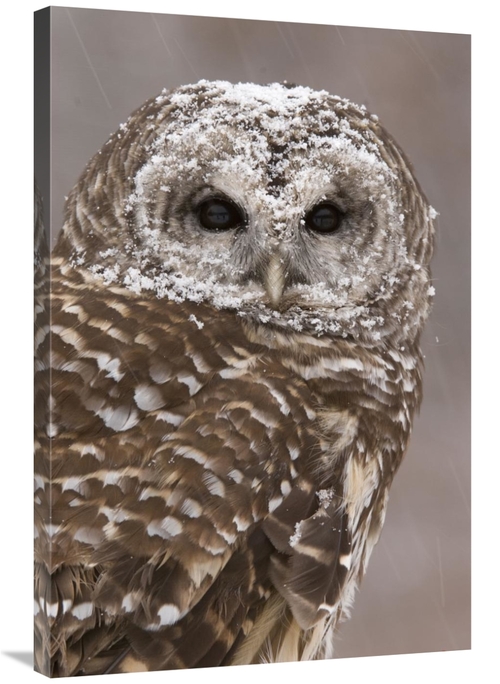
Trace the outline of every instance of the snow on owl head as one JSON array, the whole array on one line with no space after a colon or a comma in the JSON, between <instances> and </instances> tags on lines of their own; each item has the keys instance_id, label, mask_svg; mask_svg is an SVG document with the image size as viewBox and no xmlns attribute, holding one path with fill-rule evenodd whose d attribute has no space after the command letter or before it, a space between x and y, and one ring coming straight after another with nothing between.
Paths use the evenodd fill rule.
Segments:
<instances>
[{"instance_id":1,"label":"snow on owl head","mask_svg":"<svg viewBox=\"0 0 500 684\"><path fill-rule=\"evenodd\" d=\"M71 262L110 285L121 285L145 296L210 303L217 309L230 309L251 322L264 324L276 331L355 337L369 346L389 337L396 341L415 337L427 315L431 294L428 265L432 252L434 210L427 203L401 150L366 109L323 91L279 84L263 85L200 81L149 100L116 132L89 165L68 203L69 218L61 248L72 253Z\"/></svg>"}]
</instances>

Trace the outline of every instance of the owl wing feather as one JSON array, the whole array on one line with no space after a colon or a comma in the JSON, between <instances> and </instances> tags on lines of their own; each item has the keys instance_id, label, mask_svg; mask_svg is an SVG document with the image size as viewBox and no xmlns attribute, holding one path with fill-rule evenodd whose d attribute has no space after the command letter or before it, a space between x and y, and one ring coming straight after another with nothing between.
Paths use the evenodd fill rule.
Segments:
<instances>
[{"instance_id":1,"label":"owl wing feather","mask_svg":"<svg viewBox=\"0 0 500 684\"><path fill-rule=\"evenodd\" d=\"M206 325L214 314L210 307L167 302L160 308L115 289L99 295L79 280L70 289L64 276L53 278L51 301L51 343L47 335L40 344L41 374L51 372L52 398L39 418L41 447L38 462L38 560L39 633L50 630L49 643L40 642L41 658L50 659L54 675L217 665L232 660L257 623L262 636L252 634L253 643L262 643L288 611L305 630L330 612L345 574L338 560L349 539L338 494L318 501L310 456L316 449L314 398L305 383L259 345L249 345L238 321L219 312L221 326ZM261 616L270 599L275 603L273 618ZM44 457L50 436L50 464Z\"/></svg>"}]
</instances>

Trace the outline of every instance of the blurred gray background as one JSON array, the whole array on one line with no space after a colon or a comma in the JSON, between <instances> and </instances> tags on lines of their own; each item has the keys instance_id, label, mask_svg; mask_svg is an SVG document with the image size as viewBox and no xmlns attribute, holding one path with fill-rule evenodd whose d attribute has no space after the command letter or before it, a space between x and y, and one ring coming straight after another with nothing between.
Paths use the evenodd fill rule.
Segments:
<instances>
[{"instance_id":1,"label":"blurred gray background","mask_svg":"<svg viewBox=\"0 0 500 684\"><path fill-rule=\"evenodd\" d=\"M470 36L462 35L211 18L81 9L52 8L52 147L51 232L54 240L61 227L64 200L88 160L137 106L162 90L204 78L266 83L284 80L329 91L368 107L404 148L432 205L439 211L437 248L433 264L436 303L423 342L426 364L423 407L415 425L410 448L393 486L385 527L354 605L351 621L343 625L337 638L336 657L470 649Z\"/></svg>"}]
</instances>

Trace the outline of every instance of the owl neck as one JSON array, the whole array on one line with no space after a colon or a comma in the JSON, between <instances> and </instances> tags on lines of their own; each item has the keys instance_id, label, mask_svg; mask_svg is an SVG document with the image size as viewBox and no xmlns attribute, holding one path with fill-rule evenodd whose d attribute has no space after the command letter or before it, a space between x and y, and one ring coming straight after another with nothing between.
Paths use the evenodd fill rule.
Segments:
<instances>
[{"instance_id":1,"label":"owl neck","mask_svg":"<svg viewBox=\"0 0 500 684\"><path fill-rule=\"evenodd\" d=\"M281 363L304 380L317 399L318 405L336 410L347 408L365 416L375 412L378 421L381 415L390 424L397 424L401 434L401 442L407 442L414 414L420 405L423 368L423 359L420 349L419 336L404 343L386 338L377 345L366 345L359 339L323 336L318 338L300 333L292 334L274 333L263 326L258 327L245 324L245 332L251 342L273 349L279 354Z\"/></svg>"}]
</instances>

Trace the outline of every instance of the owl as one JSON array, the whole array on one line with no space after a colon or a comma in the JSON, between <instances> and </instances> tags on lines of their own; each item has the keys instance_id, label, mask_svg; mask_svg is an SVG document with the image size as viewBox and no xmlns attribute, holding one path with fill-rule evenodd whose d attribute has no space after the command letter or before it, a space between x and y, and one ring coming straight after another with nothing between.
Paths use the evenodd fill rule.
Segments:
<instances>
[{"instance_id":1,"label":"owl","mask_svg":"<svg viewBox=\"0 0 500 684\"><path fill-rule=\"evenodd\" d=\"M258 85L205 80L158 95L137 109L91 160L67 200L64 228L44 273L50 273L50 287L40 287L40 322L36 330L35 615L35 668L51 677L331 658L335 629L348 613L383 524L390 486L406 449L415 412L421 400L422 356L418 343L434 292L430 277L435 211L429 206L401 149L366 109L327 92L283 84Z\"/></svg>"}]
</instances>

